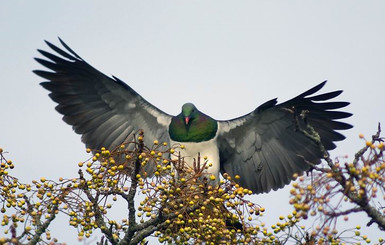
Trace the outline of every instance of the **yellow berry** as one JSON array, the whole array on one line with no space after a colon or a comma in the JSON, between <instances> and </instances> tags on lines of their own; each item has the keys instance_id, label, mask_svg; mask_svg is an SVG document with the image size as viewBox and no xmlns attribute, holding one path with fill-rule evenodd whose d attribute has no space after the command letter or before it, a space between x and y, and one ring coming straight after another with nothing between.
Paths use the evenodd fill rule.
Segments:
<instances>
[{"instance_id":1,"label":"yellow berry","mask_svg":"<svg viewBox=\"0 0 385 245\"><path fill-rule=\"evenodd\" d=\"M364 138L364 134L360 133L359 136L359 138L363 139Z\"/></svg>"}]
</instances>

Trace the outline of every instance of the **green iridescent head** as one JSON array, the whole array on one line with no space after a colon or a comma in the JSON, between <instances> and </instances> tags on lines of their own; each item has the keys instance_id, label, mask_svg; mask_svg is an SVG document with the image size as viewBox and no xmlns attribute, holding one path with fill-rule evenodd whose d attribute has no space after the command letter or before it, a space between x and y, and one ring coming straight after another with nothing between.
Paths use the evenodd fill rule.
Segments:
<instances>
[{"instance_id":1,"label":"green iridescent head","mask_svg":"<svg viewBox=\"0 0 385 245\"><path fill-rule=\"evenodd\" d=\"M182 112L181 114L183 115L185 124L187 125L189 124L191 119L193 119L198 116L198 112L199 112L196 108L194 104L190 103L187 103L182 106Z\"/></svg>"},{"instance_id":2,"label":"green iridescent head","mask_svg":"<svg viewBox=\"0 0 385 245\"><path fill-rule=\"evenodd\" d=\"M182 106L182 112L177 116L173 117L169 127L170 139L181 142L198 142L205 141L211 139L216 135L217 129L217 122L212 118L206 115L201 112L191 103L187 103Z\"/></svg>"}]
</instances>

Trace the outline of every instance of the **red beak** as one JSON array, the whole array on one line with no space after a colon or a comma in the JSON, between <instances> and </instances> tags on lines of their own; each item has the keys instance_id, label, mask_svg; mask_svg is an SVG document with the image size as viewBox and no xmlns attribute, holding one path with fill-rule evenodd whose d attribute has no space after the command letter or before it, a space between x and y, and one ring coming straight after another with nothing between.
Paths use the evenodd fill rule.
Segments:
<instances>
[{"instance_id":1,"label":"red beak","mask_svg":"<svg viewBox=\"0 0 385 245\"><path fill-rule=\"evenodd\" d=\"M191 117L187 117L183 118L185 119L185 125L188 125L190 118Z\"/></svg>"}]
</instances>

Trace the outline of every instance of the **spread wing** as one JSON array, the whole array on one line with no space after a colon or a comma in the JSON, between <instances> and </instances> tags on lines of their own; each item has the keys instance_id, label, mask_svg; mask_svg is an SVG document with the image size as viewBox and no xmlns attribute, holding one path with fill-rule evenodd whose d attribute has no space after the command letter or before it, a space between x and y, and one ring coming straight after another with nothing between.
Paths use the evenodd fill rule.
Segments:
<instances>
[{"instance_id":1,"label":"spread wing","mask_svg":"<svg viewBox=\"0 0 385 245\"><path fill-rule=\"evenodd\" d=\"M152 145L153 140L169 142L168 128L171 118L171 116L163 112L149 103L122 81L115 77L110 78L92 67L66 45L63 41L59 39L65 50L63 50L48 42L46 42L49 47L57 53L53 54L42 50L38 50L46 59L35 58L35 60L52 71L35 70L34 73L48 80L40 84L51 92L49 95L53 101L57 102L56 110L63 115L63 120L72 126L75 132L82 135L82 140L90 149L99 149L103 146L110 150L126 141L131 134L143 129L145 134L145 145Z\"/></svg>"},{"instance_id":2,"label":"spread wing","mask_svg":"<svg viewBox=\"0 0 385 245\"><path fill-rule=\"evenodd\" d=\"M304 160L317 164L321 162L321 154L317 145L298 130L298 126L304 126L304 121L297 116L303 111L307 111L306 121L319 133L322 142L327 150L334 149L336 145L332 142L342 140L346 137L335 131L348 129L353 126L337 120L352 116L352 114L335 110L347 106L349 102L328 102L343 92L337 91L317 95L313 95L325 85L326 81L286 102L277 105L277 99L271 100L260 106L252 112L242 117L228 121L219 121L218 143L220 154L221 172L230 174L232 176L238 175L242 178L238 182L242 186L251 190L255 193L268 192L272 189L277 190L290 182L294 173L301 173L311 168ZM296 118L301 121L296 124Z\"/></svg>"}]
</instances>

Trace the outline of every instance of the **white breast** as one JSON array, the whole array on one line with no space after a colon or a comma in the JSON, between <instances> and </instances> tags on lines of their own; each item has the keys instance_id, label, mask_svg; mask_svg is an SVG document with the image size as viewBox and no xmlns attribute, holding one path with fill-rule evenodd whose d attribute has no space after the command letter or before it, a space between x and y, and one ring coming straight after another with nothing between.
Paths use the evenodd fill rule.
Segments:
<instances>
[{"instance_id":1,"label":"white breast","mask_svg":"<svg viewBox=\"0 0 385 245\"><path fill-rule=\"evenodd\" d=\"M201 157L200 161L202 166L204 162L204 158L207 157L208 164L206 166L212 165L208 169L203 171L209 175L214 175L216 178L216 180L219 180L220 163L219 156L219 151L217 145L217 140L216 142L217 137L215 137L208 141L201 142L197 143L191 142L176 142L171 140L171 146L183 145L184 149L177 148L176 153L180 152L180 156L183 157L188 167L193 168L193 160L198 158L198 154L199 152ZM178 158L178 154L174 154L171 158L175 160Z\"/></svg>"}]
</instances>

